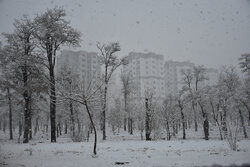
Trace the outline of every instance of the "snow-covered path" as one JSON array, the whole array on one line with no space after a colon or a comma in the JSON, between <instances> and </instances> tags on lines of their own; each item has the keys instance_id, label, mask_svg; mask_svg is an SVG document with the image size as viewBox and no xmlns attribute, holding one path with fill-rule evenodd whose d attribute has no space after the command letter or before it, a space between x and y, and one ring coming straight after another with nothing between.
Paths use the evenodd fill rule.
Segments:
<instances>
[{"instance_id":1,"label":"snow-covered path","mask_svg":"<svg viewBox=\"0 0 250 167\"><path fill-rule=\"evenodd\" d=\"M98 143L98 153L97 157L92 157L92 143L88 142L74 143L70 142L44 143L32 142L29 144L18 144L14 142L1 142L0 147L0 166L10 166L16 167L20 166L31 167L81 167L96 167L117 166L114 162L130 162L122 166L145 167L178 166L210 166L214 164L226 165L235 164L239 165L247 163L250 164L250 140L242 140L239 144L239 151L231 151L225 141L215 140L206 141L199 139L193 140L155 141L107 141Z\"/></svg>"}]
</instances>

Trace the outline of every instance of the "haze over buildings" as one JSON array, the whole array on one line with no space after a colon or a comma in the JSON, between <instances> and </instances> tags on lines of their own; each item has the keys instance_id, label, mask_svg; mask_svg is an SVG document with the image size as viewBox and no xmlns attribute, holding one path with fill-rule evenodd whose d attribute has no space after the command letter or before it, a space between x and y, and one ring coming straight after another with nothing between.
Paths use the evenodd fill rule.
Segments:
<instances>
[{"instance_id":1,"label":"haze over buildings","mask_svg":"<svg viewBox=\"0 0 250 167\"><path fill-rule=\"evenodd\" d=\"M157 54L152 52L146 53L134 52L130 52L127 56L123 57L128 61L128 64L123 66L121 70L117 70L112 77L109 83L108 92L108 109L114 108L114 102L116 98L122 97L122 85L120 76L123 74L130 75L130 79L131 79L134 86L133 91L133 98L140 99L140 100L145 98L145 94L147 91L151 91L154 93L154 97L159 100L164 100L167 96L171 95L176 96L185 84L183 80L183 72L192 71L195 66L193 62L186 61L178 62L180 61L165 60L163 55ZM90 82L94 83L100 81L100 77L102 72L101 69L100 58L97 53L93 52L64 50L61 55L59 55L57 62L57 71L59 71L66 67L79 76L79 77L84 83L89 84ZM217 81L218 75L218 71L213 68L206 68L205 76L208 79L203 81L202 85L215 85Z\"/></svg>"},{"instance_id":2,"label":"haze over buildings","mask_svg":"<svg viewBox=\"0 0 250 167\"><path fill-rule=\"evenodd\" d=\"M95 84L100 77L101 69L100 60L96 52L77 51L65 50L58 56L57 60L57 64L56 68L57 70L57 74L58 74L65 68L66 68L74 74L78 75L80 80L84 82L86 86L87 85L91 84Z\"/></svg>"},{"instance_id":3,"label":"haze over buildings","mask_svg":"<svg viewBox=\"0 0 250 167\"><path fill-rule=\"evenodd\" d=\"M32 17L37 13L43 12L48 8L52 8L56 6L63 6L66 10L68 19L74 27L82 33L82 41L80 50L97 51L95 44L98 41L105 43L120 41L122 51L118 54L121 58L131 52L144 52L151 51L155 53L162 54L166 60L183 61L188 61L218 69L223 65L234 65L238 67L238 59L241 54L250 52L249 42L250 43L250 0L224 0L220 1L214 0L207 1L161 0L157 1L149 0L107 0L103 1L97 0L76 0L72 1L64 0L17 0L19 1L0 0L0 33L5 32L11 32L13 29L13 22L15 18L20 18L23 14L27 14Z\"/></svg>"}]
</instances>

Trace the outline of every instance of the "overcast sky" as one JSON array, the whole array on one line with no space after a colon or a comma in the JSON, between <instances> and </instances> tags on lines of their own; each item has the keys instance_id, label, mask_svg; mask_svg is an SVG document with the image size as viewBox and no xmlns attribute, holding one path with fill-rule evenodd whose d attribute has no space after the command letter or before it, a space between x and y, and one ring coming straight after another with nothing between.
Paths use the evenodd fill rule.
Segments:
<instances>
[{"instance_id":1,"label":"overcast sky","mask_svg":"<svg viewBox=\"0 0 250 167\"><path fill-rule=\"evenodd\" d=\"M120 41L122 51L118 55L125 56L129 51L142 52L153 52L164 55L165 60L170 60L183 61L188 60L197 64L218 68L222 65L233 65L238 66L238 57L244 53L250 53L250 0L211 0L203 1L199 0L195 1L189 0L178 1L158 0L76 0L74 1L64 0L0 0L0 33L5 32L11 32L13 29L13 22L15 18L20 18L23 14L27 14L32 17L37 13L43 12L48 8L52 8L56 6L63 6L68 14L67 19L71 21L71 25L82 32L82 43L80 48L75 50L97 51L95 44L98 41L106 43Z\"/></svg>"}]
</instances>

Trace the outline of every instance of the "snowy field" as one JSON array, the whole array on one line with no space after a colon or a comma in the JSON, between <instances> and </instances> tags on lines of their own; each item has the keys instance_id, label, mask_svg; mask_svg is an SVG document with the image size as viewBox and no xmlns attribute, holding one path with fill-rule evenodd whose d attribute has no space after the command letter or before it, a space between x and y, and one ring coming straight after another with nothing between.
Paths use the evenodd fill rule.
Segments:
<instances>
[{"instance_id":1,"label":"snowy field","mask_svg":"<svg viewBox=\"0 0 250 167\"><path fill-rule=\"evenodd\" d=\"M84 142L76 143L72 142L70 138L66 137L59 137L57 143L51 143L46 139L42 140L38 139L31 140L29 144L18 144L16 140L11 141L7 140L7 136L1 132L0 136L1 141L0 148L0 166L17 167L89 167L104 167L115 166L138 167L152 167L175 166L211 166L216 164L225 166L250 164L250 140L241 140L238 144L238 151L231 151L226 141L221 141L217 139L212 139L208 141L197 138L188 139L184 141L177 138L170 141L161 140L159 141L139 141L139 134L129 138L129 135L110 135L107 141L99 141L97 147L97 157L92 156L93 142ZM124 165L117 165L116 162L124 162Z\"/></svg>"}]
</instances>

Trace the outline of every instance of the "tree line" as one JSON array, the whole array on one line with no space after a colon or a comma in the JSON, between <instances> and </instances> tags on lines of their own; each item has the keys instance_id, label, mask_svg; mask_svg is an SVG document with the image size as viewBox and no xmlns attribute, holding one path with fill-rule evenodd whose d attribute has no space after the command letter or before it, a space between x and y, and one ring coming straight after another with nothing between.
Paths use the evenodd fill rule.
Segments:
<instances>
[{"instance_id":1,"label":"tree line","mask_svg":"<svg viewBox=\"0 0 250 167\"><path fill-rule=\"evenodd\" d=\"M182 71L183 88L176 94L170 95L161 101L157 98L153 89L147 89L144 97L138 100L133 99L136 87L131 74L122 72L120 77L122 85L122 97L114 99L114 104L108 113L107 107L110 82L113 74L120 66L127 65L126 59L118 59L116 53L121 50L119 43L102 44L97 42L97 48L103 70L102 74L97 77L93 77L87 82L81 81L78 75L66 67L56 75L55 71L56 59L58 52L63 46L74 47L80 47L81 33L70 26L70 22L65 20L66 14L65 10L61 8L53 8L32 18L25 15L20 19L14 20L14 33L3 33L5 41L0 46L1 79L0 86L0 106L2 111L0 115L0 130L6 131L8 119L10 139L13 139L13 130L18 129L18 140L27 143L40 131L48 137L50 132L50 142L56 142L56 138L61 135L70 133L73 141L89 140L90 134L94 133L94 146L93 153L96 154L97 140L97 130L102 130L102 139L106 141L106 125L110 126L113 133L119 133L121 129L133 135L135 130L139 131L143 140L145 132L145 140L165 139L170 140L182 130L182 138L186 139L186 129L193 127L196 132L200 126L204 133L204 139L209 140L210 125L217 127L221 140L227 139L232 149L236 150L236 144L238 133L243 132L244 137L248 138L246 122L250 126L250 54L243 54L239 59L240 66L243 76L239 75L235 67L231 66L225 66L220 70L217 83L211 86L203 85L207 78L205 66L196 66L192 69Z\"/></svg>"}]
</instances>

